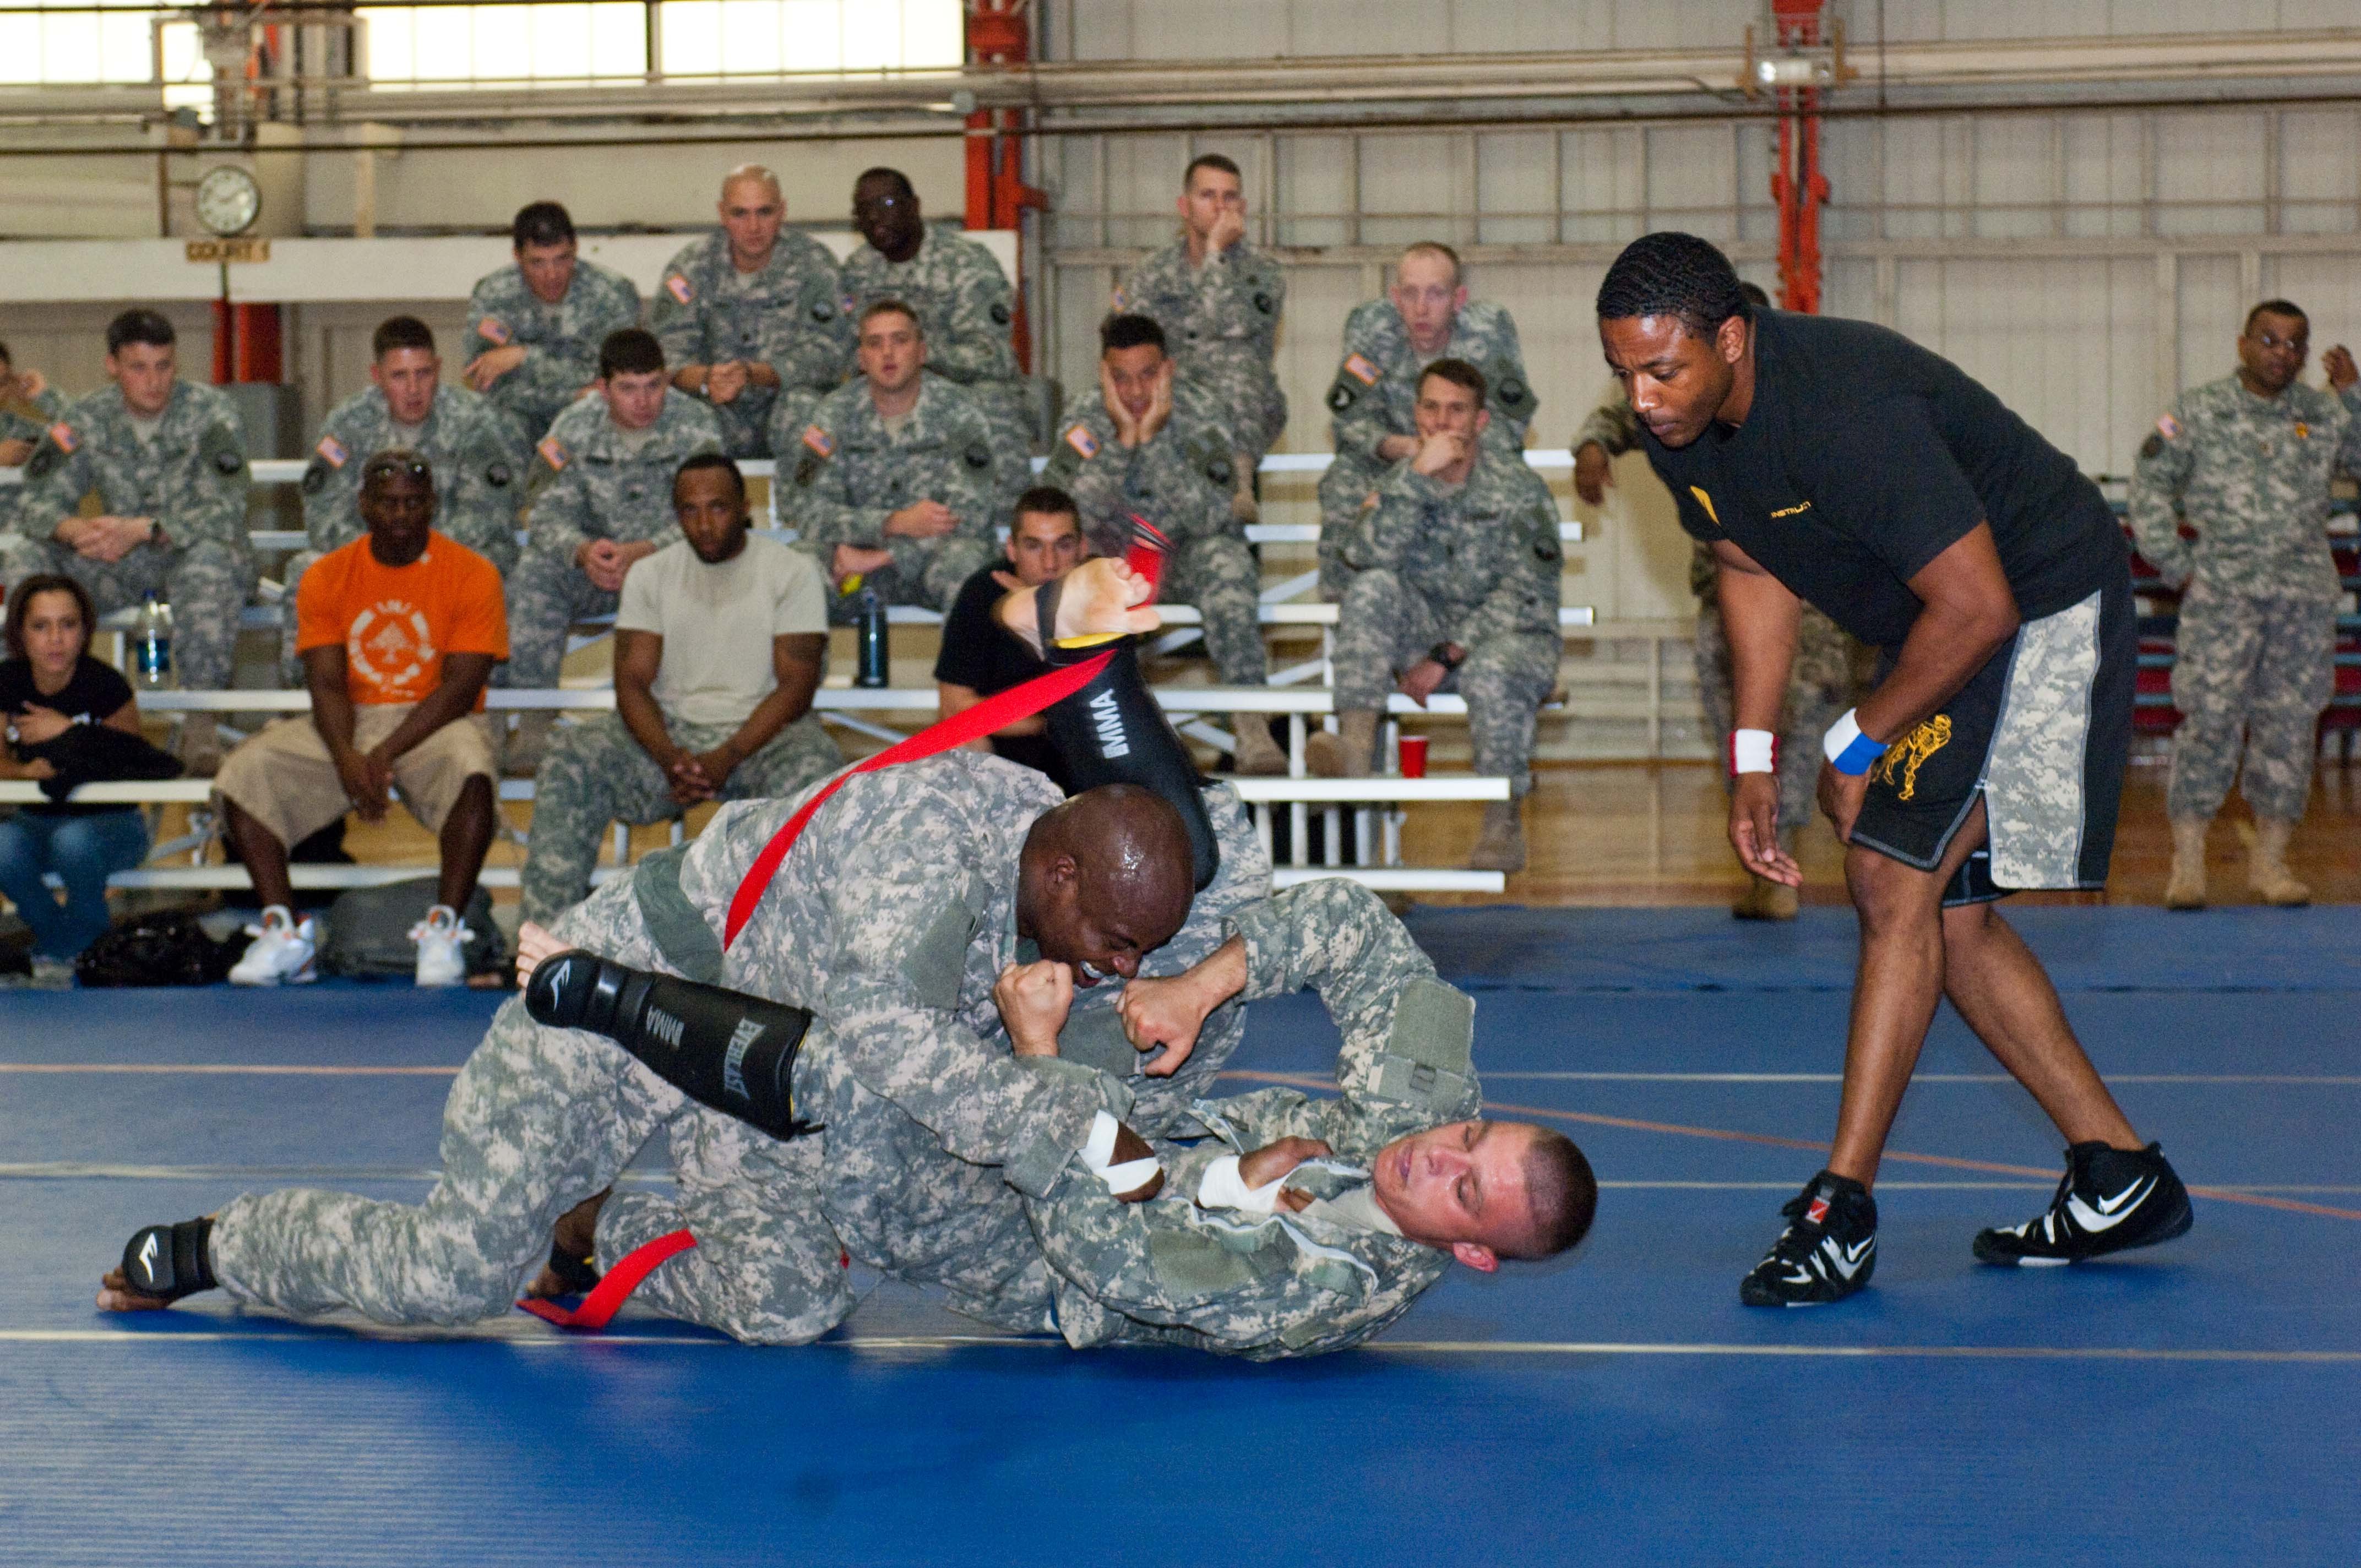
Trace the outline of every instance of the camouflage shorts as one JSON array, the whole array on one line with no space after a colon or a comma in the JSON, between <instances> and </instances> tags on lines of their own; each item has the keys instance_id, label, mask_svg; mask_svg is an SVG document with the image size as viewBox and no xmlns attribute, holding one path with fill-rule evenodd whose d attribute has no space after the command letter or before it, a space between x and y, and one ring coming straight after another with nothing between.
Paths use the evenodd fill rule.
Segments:
<instances>
[{"instance_id":1,"label":"camouflage shorts","mask_svg":"<svg viewBox=\"0 0 2361 1568\"><path fill-rule=\"evenodd\" d=\"M2026 623L1935 715L1891 744L1873 768L1851 841L1926 871L1939 865L1980 794L1986 800L1990 867L1966 868L1947 904L1995 896L1998 890L2095 888L2105 883L2128 749L2136 649L2135 612L2126 575L2073 607Z\"/></svg>"}]
</instances>

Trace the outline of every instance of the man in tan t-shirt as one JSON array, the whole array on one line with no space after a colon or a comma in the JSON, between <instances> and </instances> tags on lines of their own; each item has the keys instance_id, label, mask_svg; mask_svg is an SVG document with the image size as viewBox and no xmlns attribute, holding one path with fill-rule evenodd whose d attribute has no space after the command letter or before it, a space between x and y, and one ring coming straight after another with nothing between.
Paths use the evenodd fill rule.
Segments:
<instances>
[{"instance_id":1,"label":"man in tan t-shirt","mask_svg":"<svg viewBox=\"0 0 2361 1568\"><path fill-rule=\"evenodd\" d=\"M561 730L537 776L534 815L521 883L522 918L545 925L588 894L600 840L610 822L650 823L678 816L696 803L788 795L842 764L843 758L809 707L826 658L825 587L811 559L772 540L751 536L744 483L733 461L709 453L687 458L674 478L674 506L685 538L641 562L624 580L615 628L615 714Z\"/></svg>"}]
</instances>

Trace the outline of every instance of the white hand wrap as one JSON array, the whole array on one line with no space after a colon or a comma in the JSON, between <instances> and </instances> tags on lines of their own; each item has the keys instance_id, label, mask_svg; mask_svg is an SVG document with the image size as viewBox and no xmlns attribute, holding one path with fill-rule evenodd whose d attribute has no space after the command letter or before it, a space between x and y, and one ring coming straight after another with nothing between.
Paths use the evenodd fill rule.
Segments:
<instances>
[{"instance_id":1,"label":"white hand wrap","mask_svg":"<svg viewBox=\"0 0 2361 1568\"><path fill-rule=\"evenodd\" d=\"M1234 1155L1216 1159L1207 1168L1195 1200L1201 1208L1234 1210L1265 1214L1276 1212L1278 1196L1286 1178L1278 1178L1260 1187L1249 1189L1244 1185L1240 1171L1241 1157Z\"/></svg>"},{"instance_id":2,"label":"white hand wrap","mask_svg":"<svg viewBox=\"0 0 2361 1568\"><path fill-rule=\"evenodd\" d=\"M1104 1110L1096 1113L1081 1155L1087 1168L1105 1183L1110 1192L1119 1195L1134 1191L1149 1182L1162 1169L1159 1161L1152 1157L1112 1164L1119 1122Z\"/></svg>"}]
</instances>

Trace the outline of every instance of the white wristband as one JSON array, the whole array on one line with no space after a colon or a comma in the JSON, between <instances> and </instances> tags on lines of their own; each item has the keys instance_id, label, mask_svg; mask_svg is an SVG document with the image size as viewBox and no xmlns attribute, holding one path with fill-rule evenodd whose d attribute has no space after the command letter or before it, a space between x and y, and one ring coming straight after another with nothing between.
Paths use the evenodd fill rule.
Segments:
<instances>
[{"instance_id":1,"label":"white wristband","mask_svg":"<svg viewBox=\"0 0 2361 1568\"><path fill-rule=\"evenodd\" d=\"M1732 731L1730 741L1730 771L1733 775L1751 773L1771 773L1776 772L1775 748L1776 736L1767 729L1739 729Z\"/></svg>"},{"instance_id":2,"label":"white wristband","mask_svg":"<svg viewBox=\"0 0 2361 1568\"><path fill-rule=\"evenodd\" d=\"M1854 709L1848 709L1826 732L1823 741L1824 755L1832 767L1847 775L1858 776L1867 773L1883 753L1884 746L1861 731Z\"/></svg>"}]
</instances>

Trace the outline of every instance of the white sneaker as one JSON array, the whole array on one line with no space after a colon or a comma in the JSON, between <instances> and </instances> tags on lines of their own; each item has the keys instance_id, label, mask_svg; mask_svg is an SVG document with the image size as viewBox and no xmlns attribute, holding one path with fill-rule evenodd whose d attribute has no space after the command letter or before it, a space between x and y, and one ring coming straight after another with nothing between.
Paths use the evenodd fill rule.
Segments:
<instances>
[{"instance_id":1,"label":"white sneaker","mask_svg":"<svg viewBox=\"0 0 2361 1568\"><path fill-rule=\"evenodd\" d=\"M274 905L264 910L260 924L245 927L247 934L256 938L227 977L233 984L254 986L310 983L318 978L315 963L316 922L308 916L298 924L288 907Z\"/></svg>"},{"instance_id":2,"label":"white sneaker","mask_svg":"<svg viewBox=\"0 0 2361 1568\"><path fill-rule=\"evenodd\" d=\"M473 938L471 929L459 922L456 913L447 905L437 905L429 911L426 918L410 929L408 936L418 946L413 982L420 987L449 987L464 983L467 972L463 945Z\"/></svg>"}]
</instances>

